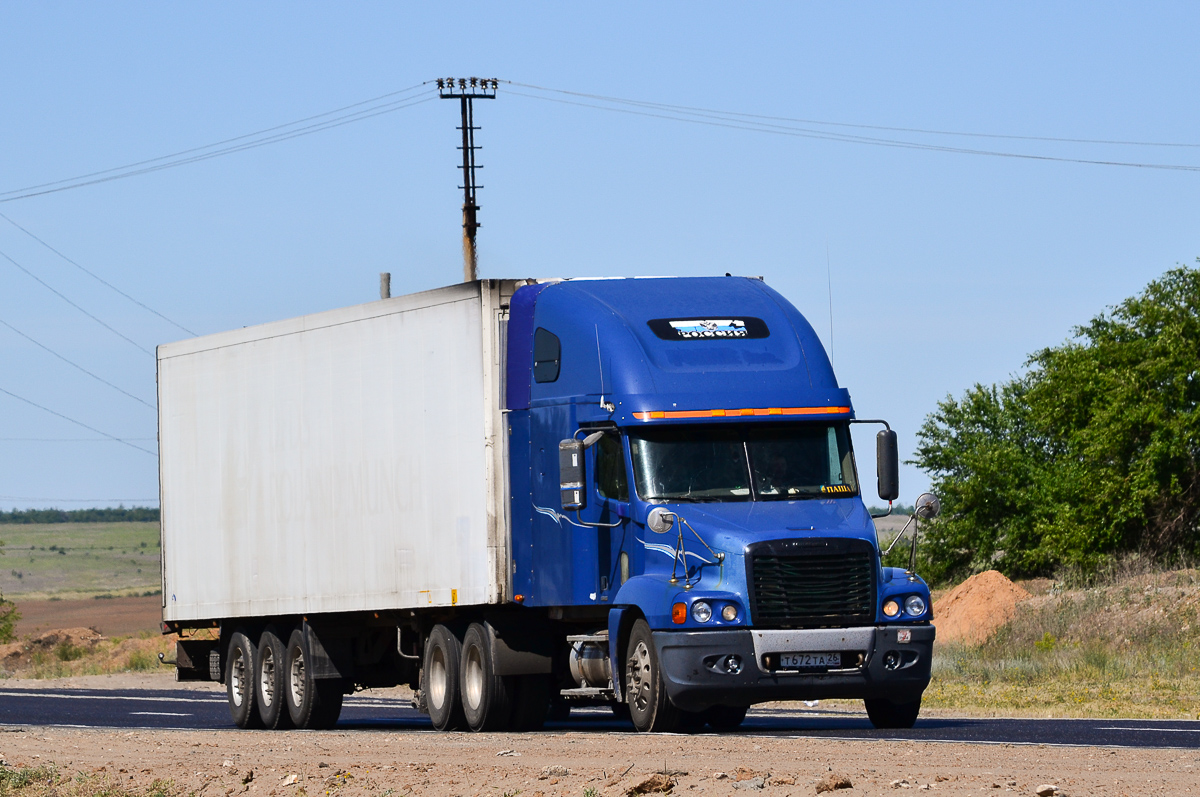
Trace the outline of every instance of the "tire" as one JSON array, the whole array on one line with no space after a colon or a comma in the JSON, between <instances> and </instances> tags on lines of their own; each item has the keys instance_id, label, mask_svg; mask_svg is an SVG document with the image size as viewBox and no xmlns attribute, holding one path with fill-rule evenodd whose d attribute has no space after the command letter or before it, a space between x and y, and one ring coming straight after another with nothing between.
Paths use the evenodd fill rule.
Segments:
<instances>
[{"instance_id":1,"label":"tire","mask_svg":"<svg viewBox=\"0 0 1200 797\"><path fill-rule=\"evenodd\" d=\"M643 732L672 732L679 726L681 712L670 702L661 673L661 668L653 643L649 626L645 620L639 619L633 624L627 647L625 667L625 688L632 722L637 730Z\"/></svg>"},{"instance_id":2,"label":"tire","mask_svg":"<svg viewBox=\"0 0 1200 797\"><path fill-rule=\"evenodd\" d=\"M679 710L679 718L674 729L676 733L692 734L704 732L706 721L704 712L698 712Z\"/></svg>"},{"instance_id":3,"label":"tire","mask_svg":"<svg viewBox=\"0 0 1200 797\"><path fill-rule=\"evenodd\" d=\"M739 727L746 717L748 707L719 705L711 707L703 712L705 721L714 731L721 732L732 731Z\"/></svg>"},{"instance_id":4,"label":"tire","mask_svg":"<svg viewBox=\"0 0 1200 797\"><path fill-rule=\"evenodd\" d=\"M288 633L271 624L260 637L255 665L255 699L263 727L270 729L289 729L292 725L286 697L287 686L287 646L283 639Z\"/></svg>"},{"instance_id":5,"label":"tire","mask_svg":"<svg viewBox=\"0 0 1200 797\"><path fill-rule=\"evenodd\" d=\"M290 634L284 661L286 665L284 690L288 715L293 725L302 729L327 729L335 726L342 706L342 679L317 679L313 677L313 670L309 662L303 629L297 628Z\"/></svg>"},{"instance_id":6,"label":"tire","mask_svg":"<svg viewBox=\"0 0 1200 797\"><path fill-rule=\"evenodd\" d=\"M462 646L458 637L445 626L438 624L432 629L425 645L421 682L430 718L435 728L440 731L459 730L465 727L459 685L461 652Z\"/></svg>"},{"instance_id":7,"label":"tire","mask_svg":"<svg viewBox=\"0 0 1200 797\"><path fill-rule=\"evenodd\" d=\"M472 623L467 630L462 643L460 677L459 681L463 712L468 727L473 731L499 731L508 729L512 711L511 694L511 679L496 675L488 629L478 623Z\"/></svg>"},{"instance_id":8,"label":"tire","mask_svg":"<svg viewBox=\"0 0 1200 797\"><path fill-rule=\"evenodd\" d=\"M913 727L918 717L922 705L919 697L916 701L901 703L893 703L885 699L870 699L864 700L865 707L873 727L877 729L908 729Z\"/></svg>"},{"instance_id":9,"label":"tire","mask_svg":"<svg viewBox=\"0 0 1200 797\"><path fill-rule=\"evenodd\" d=\"M516 677L512 697L512 711L511 728L515 731L536 731L543 727L548 715L551 701L551 691L552 687L551 676L545 675L523 675Z\"/></svg>"},{"instance_id":10,"label":"tire","mask_svg":"<svg viewBox=\"0 0 1200 797\"><path fill-rule=\"evenodd\" d=\"M561 698L562 697L552 696L547 715L547 720L553 722L564 722L570 719L571 713L571 706L570 702Z\"/></svg>"},{"instance_id":11,"label":"tire","mask_svg":"<svg viewBox=\"0 0 1200 797\"><path fill-rule=\"evenodd\" d=\"M232 719L239 729L257 729L263 727L261 717L256 705L256 694L255 681L257 652L256 647L244 630L238 629L231 635L226 660L226 682L228 702Z\"/></svg>"}]
</instances>

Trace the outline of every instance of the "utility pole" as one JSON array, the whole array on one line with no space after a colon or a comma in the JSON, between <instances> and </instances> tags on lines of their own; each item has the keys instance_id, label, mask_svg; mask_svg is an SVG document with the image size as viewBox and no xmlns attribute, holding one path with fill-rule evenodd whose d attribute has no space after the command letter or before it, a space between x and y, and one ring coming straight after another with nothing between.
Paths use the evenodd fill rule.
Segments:
<instances>
[{"instance_id":1,"label":"utility pole","mask_svg":"<svg viewBox=\"0 0 1200 797\"><path fill-rule=\"evenodd\" d=\"M461 105L462 163L464 199L463 210L464 283L477 280L476 230L480 226L477 219L476 189L483 187L476 184L476 169L475 154L474 133L478 128L473 125L473 108L472 103L474 99L495 99L499 79L472 78L440 78L436 81L441 99L459 99Z\"/></svg>"}]
</instances>

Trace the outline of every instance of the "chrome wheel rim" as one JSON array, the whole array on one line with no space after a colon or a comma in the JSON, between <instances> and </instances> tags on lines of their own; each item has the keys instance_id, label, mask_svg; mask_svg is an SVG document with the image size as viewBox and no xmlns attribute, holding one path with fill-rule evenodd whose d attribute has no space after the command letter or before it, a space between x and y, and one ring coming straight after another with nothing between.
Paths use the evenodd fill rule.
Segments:
<instances>
[{"instance_id":1,"label":"chrome wheel rim","mask_svg":"<svg viewBox=\"0 0 1200 797\"><path fill-rule=\"evenodd\" d=\"M268 647L264 648L261 654L260 693L263 701L263 705L269 708L273 705L276 663L274 659L272 648Z\"/></svg>"},{"instance_id":2,"label":"chrome wheel rim","mask_svg":"<svg viewBox=\"0 0 1200 797\"><path fill-rule=\"evenodd\" d=\"M484 675L481 652L478 646L471 645L466 652L464 672L463 695L464 702L473 710L478 710L482 703Z\"/></svg>"},{"instance_id":3,"label":"chrome wheel rim","mask_svg":"<svg viewBox=\"0 0 1200 797\"><path fill-rule=\"evenodd\" d=\"M447 669L444 650L439 646L435 646L430 657L429 677L428 679L429 701L432 706L440 710L445 702L447 691Z\"/></svg>"},{"instance_id":4,"label":"chrome wheel rim","mask_svg":"<svg viewBox=\"0 0 1200 797\"><path fill-rule=\"evenodd\" d=\"M292 652L289 670L289 689L293 705L299 707L303 705L305 690L305 667L303 651L295 648Z\"/></svg>"},{"instance_id":5,"label":"chrome wheel rim","mask_svg":"<svg viewBox=\"0 0 1200 797\"><path fill-rule=\"evenodd\" d=\"M651 682L653 673L649 649L644 641L639 640L627 661L627 680L629 695L629 703L632 708L640 712L646 712L650 705Z\"/></svg>"},{"instance_id":6,"label":"chrome wheel rim","mask_svg":"<svg viewBox=\"0 0 1200 797\"><path fill-rule=\"evenodd\" d=\"M230 671L230 696L234 706L241 707L245 699L246 677L246 663L243 651L239 645L233 649Z\"/></svg>"}]
</instances>

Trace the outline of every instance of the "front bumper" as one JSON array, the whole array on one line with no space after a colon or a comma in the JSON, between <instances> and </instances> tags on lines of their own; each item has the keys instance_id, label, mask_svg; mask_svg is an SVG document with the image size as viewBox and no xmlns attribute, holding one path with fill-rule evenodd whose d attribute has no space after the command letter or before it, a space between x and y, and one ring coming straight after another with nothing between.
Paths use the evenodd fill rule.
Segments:
<instances>
[{"instance_id":1,"label":"front bumper","mask_svg":"<svg viewBox=\"0 0 1200 797\"><path fill-rule=\"evenodd\" d=\"M698 711L713 705L748 705L775 700L854 699L885 698L897 703L918 700L930 681L932 649L936 631L933 625L871 626L857 628L797 630L657 631L652 634L670 701L683 710ZM813 653L840 650L844 668L825 672L801 672L770 669L781 653ZM736 656L741 663L740 671L732 672L724 665L729 656ZM908 631L908 642L899 641L900 631Z\"/></svg>"}]
</instances>

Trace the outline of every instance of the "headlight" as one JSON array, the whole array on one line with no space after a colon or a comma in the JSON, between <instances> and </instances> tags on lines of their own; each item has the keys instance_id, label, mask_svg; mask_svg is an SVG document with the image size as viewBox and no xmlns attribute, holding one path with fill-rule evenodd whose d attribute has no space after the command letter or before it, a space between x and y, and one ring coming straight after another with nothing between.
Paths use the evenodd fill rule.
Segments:
<instances>
[{"instance_id":1,"label":"headlight","mask_svg":"<svg viewBox=\"0 0 1200 797\"><path fill-rule=\"evenodd\" d=\"M913 595L908 597L905 601L905 609L907 613L913 616L918 616L926 612L926 604L923 598L917 595Z\"/></svg>"},{"instance_id":2,"label":"headlight","mask_svg":"<svg viewBox=\"0 0 1200 797\"><path fill-rule=\"evenodd\" d=\"M896 600L888 600L883 605L883 613L888 617L894 617L900 612L900 607Z\"/></svg>"},{"instance_id":3,"label":"headlight","mask_svg":"<svg viewBox=\"0 0 1200 797\"><path fill-rule=\"evenodd\" d=\"M692 607L692 615L693 619L700 623L706 623L711 620L713 614L712 609L709 603L705 601L696 601Z\"/></svg>"},{"instance_id":4,"label":"headlight","mask_svg":"<svg viewBox=\"0 0 1200 797\"><path fill-rule=\"evenodd\" d=\"M738 611L736 606L732 604L727 604L722 611L722 618L727 622L734 622L738 616Z\"/></svg>"}]
</instances>

